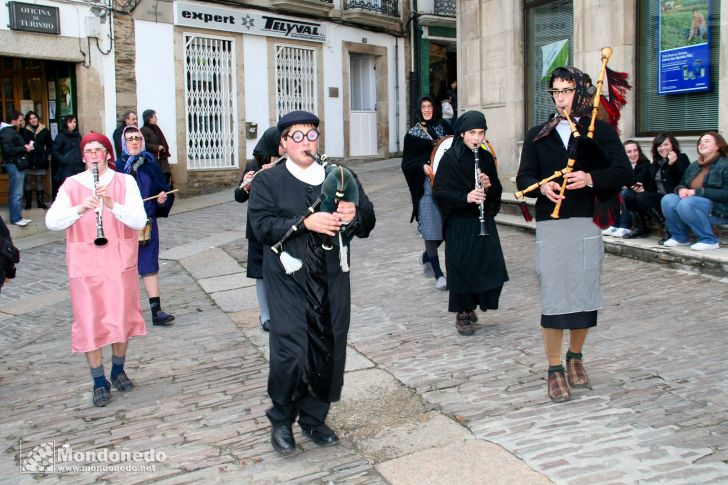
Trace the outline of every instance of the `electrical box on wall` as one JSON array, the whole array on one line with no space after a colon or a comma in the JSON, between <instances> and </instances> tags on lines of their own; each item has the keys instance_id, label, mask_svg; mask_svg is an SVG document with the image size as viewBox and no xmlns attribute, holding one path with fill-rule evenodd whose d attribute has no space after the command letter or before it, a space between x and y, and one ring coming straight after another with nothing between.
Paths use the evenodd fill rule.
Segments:
<instances>
[{"instance_id":1,"label":"electrical box on wall","mask_svg":"<svg viewBox=\"0 0 728 485\"><path fill-rule=\"evenodd\" d=\"M87 16L85 20L86 33L87 37L101 38L101 19L96 16Z\"/></svg>"}]
</instances>

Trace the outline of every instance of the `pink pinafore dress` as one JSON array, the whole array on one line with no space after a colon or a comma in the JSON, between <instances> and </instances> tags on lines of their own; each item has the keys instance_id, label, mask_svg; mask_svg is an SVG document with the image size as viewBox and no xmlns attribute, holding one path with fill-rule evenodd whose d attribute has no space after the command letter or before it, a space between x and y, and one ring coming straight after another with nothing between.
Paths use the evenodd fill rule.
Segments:
<instances>
[{"instance_id":1,"label":"pink pinafore dress","mask_svg":"<svg viewBox=\"0 0 728 485\"><path fill-rule=\"evenodd\" d=\"M146 335L146 329L140 306L140 295L137 271L138 246L137 231L128 227L121 222L104 205L103 210L103 232L108 241L107 246L97 247L93 242L96 237L96 212L88 211L77 221L67 229L67 266L73 315L72 338L72 351L77 352L89 352L113 343L127 342L130 336ZM93 192L73 178L68 178L64 184L64 189L67 193L73 206L80 204ZM115 200L125 201L126 189L124 175L115 173L108 187Z\"/></svg>"}]
</instances>

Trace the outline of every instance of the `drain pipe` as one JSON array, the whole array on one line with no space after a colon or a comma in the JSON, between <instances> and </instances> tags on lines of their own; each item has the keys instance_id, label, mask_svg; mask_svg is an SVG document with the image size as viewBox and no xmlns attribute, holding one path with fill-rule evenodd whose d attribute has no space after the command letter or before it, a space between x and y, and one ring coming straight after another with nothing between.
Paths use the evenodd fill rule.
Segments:
<instances>
[{"instance_id":1,"label":"drain pipe","mask_svg":"<svg viewBox=\"0 0 728 485\"><path fill-rule=\"evenodd\" d=\"M398 37L395 37L395 48L394 53L395 57L394 61L395 67L395 104L396 108L395 115L395 130L396 148L396 152L400 151L399 129L400 127L400 109L399 86L399 72L398 65L399 67L398 56Z\"/></svg>"}]
</instances>

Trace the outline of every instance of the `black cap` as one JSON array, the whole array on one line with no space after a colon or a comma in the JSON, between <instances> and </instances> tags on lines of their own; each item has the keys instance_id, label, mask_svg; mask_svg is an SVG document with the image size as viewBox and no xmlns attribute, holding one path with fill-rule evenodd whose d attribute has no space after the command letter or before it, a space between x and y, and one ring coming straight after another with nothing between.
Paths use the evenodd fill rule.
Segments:
<instances>
[{"instance_id":1,"label":"black cap","mask_svg":"<svg viewBox=\"0 0 728 485\"><path fill-rule=\"evenodd\" d=\"M285 128L293 125L302 124L311 124L318 128L320 120L316 115L306 111L294 111L285 115L278 121L277 126L278 132L282 133Z\"/></svg>"}]
</instances>

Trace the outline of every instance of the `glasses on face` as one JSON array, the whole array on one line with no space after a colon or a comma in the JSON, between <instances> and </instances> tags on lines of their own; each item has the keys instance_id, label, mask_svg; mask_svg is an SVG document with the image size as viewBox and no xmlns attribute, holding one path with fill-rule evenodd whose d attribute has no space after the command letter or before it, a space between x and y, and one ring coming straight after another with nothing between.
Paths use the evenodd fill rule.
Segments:
<instances>
[{"instance_id":1,"label":"glasses on face","mask_svg":"<svg viewBox=\"0 0 728 485\"><path fill-rule=\"evenodd\" d=\"M101 155L102 156L106 154L106 149L102 148L97 148L93 149L86 149L83 151L83 155L86 156L90 157L97 156Z\"/></svg>"},{"instance_id":2,"label":"glasses on face","mask_svg":"<svg viewBox=\"0 0 728 485\"><path fill-rule=\"evenodd\" d=\"M288 138L290 138L297 143L301 143L305 138L312 142L317 140L319 137L319 132L316 130L310 130L305 134L301 131L296 131L289 135L288 134Z\"/></svg>"},{"instance_id":3,"label":"glasses on face","mask_svg":"<svg viewBox=\"0 0 728 485\"><path fill-rule=\"evenodd\" d=\"M141 136L131 136L129 137L125 137L126 142L139 142L143 139L142 138Z\"/></svg>"},{"instance_id":4,"label":"glasses on face","mask_svg":"<svg viewBox=\"0 0 728 485\"><path fill-rule=\"evenodd\" d=\"M565 88L561 90L555 89L549 89L548 92L551 96L556 97L560 95L569 95L575 92L576 88L571 87L573 88Z\"/></svg>"}]
</instances>

